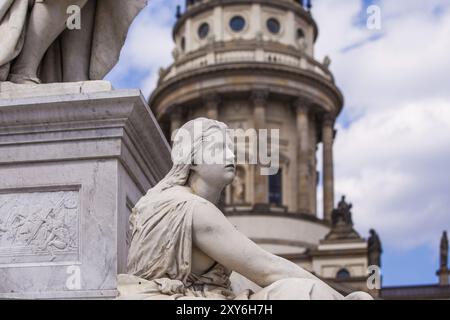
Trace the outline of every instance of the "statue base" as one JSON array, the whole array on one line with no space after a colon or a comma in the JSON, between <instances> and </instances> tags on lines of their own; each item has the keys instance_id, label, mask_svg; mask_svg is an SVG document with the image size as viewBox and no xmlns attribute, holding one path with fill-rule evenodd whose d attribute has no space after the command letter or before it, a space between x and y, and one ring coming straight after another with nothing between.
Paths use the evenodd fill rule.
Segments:
<instances>
[{"instance_id":1,"label":"statue base","mask_svg":"<svg viewBox=\"0 0 450 320\"><path fill-rule=\"evenodd\" d=\"M450 284L450 269L446 268L442 268L436 272L436 274L439 278L439 285L444 286L446 286Z\"/></svg>"},{"instance_id":2,"label":"statue base","mask_svg":"<svg viewBox=\"0 0 450 320\"><path fill-rule=\"evenodd\" d=\"M108 92L113 90L111 83L107 81L86 81L82 82L62 83L38 84L17 84L10 82L0 82L0 101L5 100L13 100L27 98L33 98L55 96L84 94L104 92Z\"/></svg>"},{"instance_id":3,"label":"statue base","mask_svg":"<svg viewBox=\"0 0 450 320\"><path fill-rule=\"evenodd\" d=\"M138 90L113 90L107 81L40 85L20 85L0 83L0 299L55 299L114 298L117 293L117 274L126 272L128 217L135 203L169 171L171 162L169 147L148 106Z\"/></svg>"}]
</instances>

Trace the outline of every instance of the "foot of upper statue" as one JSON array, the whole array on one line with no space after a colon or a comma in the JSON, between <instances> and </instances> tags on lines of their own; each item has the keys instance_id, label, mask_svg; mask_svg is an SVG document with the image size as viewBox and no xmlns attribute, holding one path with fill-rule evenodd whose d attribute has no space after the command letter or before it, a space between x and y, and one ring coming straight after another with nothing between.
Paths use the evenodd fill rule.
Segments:
<instances>
[{"instance_id":1,"label":"foot of upper statue","mask_svg":"<svg viewBox=\"0 0 450 320\"><path fill-rule=\"evenodd\" d=\"M16 84L41 84L41 80L36 77L27 75L17 74L10 74L8 78L9 81Z\"/></svg>"}]
</instances>

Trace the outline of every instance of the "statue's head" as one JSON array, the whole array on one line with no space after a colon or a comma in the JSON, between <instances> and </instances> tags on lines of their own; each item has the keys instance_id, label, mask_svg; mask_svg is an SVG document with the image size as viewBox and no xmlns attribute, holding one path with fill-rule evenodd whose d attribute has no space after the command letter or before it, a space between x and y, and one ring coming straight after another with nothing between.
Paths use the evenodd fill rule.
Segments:
<instances>
[{"instance_id":1,"label":"statue's head","mask_svg":"<svg viewBox=\"0 0 450 320\"><path fill-rule=\"evenodd\" d=\"M173 166L171 170L156 188L162 191L176 185L186 185L190 175L196 175L209 184L216 185L224 187L232 182L235 176L236 165L235 164L234 145L227 126L221 122L205 118L198 118L185 124L173 134L172 138L173 142L172 155Z\"/></svg>"},{"instance_id":2,"label":"statue's head","mask_svg":"<svg viewBox=\"0 0 450 320\"><path fill-rule=\"evenodd\" d=\"M172 160L173 164L172 168L168 174L154 187L148 191L147 196L143 197L136 205L130 217L130 225L132 230L134 230L138 213L147 206L145 205L163 191L175 186L183 186L188 183L190 175L196 175L209 184L224 187L232 182L235 176L235 158L233 141L229 134L228 128L224 123L206 118L199 118L188 122L173 134Z\"/></svg>"},{"instance_id":3,"label":"statue's head","mask_svg":"<svg viewBox=\"0 0 450 320\"><path fill-rule=\"evenodd\" d=\"M229 134L228 128L224 123L206 118L199 118L188 122L184 125L174 134L172 156L174 166L185 165L189 165L189 175L195 175L209 184L223 187L231 183L235 176L235 160L233 140Z\"/></svg>"}]
</instances>

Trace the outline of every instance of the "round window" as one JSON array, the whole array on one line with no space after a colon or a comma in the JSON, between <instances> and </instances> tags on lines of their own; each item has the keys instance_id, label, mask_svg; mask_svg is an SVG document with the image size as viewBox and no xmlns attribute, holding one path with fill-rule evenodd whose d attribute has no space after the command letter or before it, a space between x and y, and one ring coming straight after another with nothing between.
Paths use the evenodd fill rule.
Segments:
<instances>
[{"instance_id":1,"label":"round window","mask_svg":"<svg viewBox=\"0 0 450 320\"><path fill-rule=\"evenodd\" d=\"M305 38L305 34L303 30L304 29L299 28L297 31L297 37L299 40Z\"/></svg>"},{"instance_id":2,"label":"round window","mask_svg":"<svg viewBox=\"0 0 450 320\"><path fill-rule=\"evenodd\" d=\"M238 32L242 31L245 27L246 23L245 19L241 16L234 16L230 21L230 27L233 31Z\"/></svg>"},{"instance_id":3,"label":"round window","mask_svg":"<svg viewBox=\"0 0 450 320\"><path fill-rule=\"evenodd\" d=\"M208 36L210 29L209 25L208 23L205 23L201 24L198 30L198 35L200 39L204 39Z\"/></svg>"},{"instance_id":4,"label":"round window","mask_svg":"<svg viewBox=\"0 0 450 320\"><path fill-rule=\"evenodd\" d=\"M281 27L280 23L277 19L273 18L271 18L267 20L267 27L270 32L274 34L278 34L280 31Z\"/></svg>"}]
</instances>

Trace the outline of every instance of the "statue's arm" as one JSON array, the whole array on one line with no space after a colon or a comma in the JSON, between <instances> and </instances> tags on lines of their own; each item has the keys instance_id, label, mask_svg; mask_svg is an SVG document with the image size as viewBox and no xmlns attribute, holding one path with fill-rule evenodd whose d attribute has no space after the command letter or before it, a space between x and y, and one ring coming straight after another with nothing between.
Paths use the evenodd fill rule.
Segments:
<instances>
[{"instance_id":1,"label":"statue's arm","mask_svg":"<svg viewBox=\"0 0 450 320\"><path fill-rule=\"evenodd\" d=\"M228 268L239 273L262 287L265 287L279 280L290 278L302 278L318 280L315 276L293 263L287 260L272 254L266 251L257 245L236 229L226 218L221 211L211 204L199 204L194 212L193 223L193 238L195 246L216 261Z\"/></svg>"}]
</instances>

